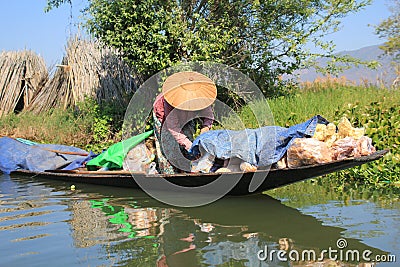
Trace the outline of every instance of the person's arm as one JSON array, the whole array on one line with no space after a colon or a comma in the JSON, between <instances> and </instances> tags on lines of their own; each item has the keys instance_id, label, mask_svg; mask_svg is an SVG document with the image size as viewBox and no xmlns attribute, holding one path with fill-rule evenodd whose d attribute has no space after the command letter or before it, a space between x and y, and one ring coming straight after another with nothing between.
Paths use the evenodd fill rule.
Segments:
<instances>
[{"instance_id":1,"label":"person's arm","mask_svg":"<svg viewBox=\"0 0 400 267\"><path fill-rule=\"evenodd\" d=\"M154 111L156 118L161 122L159 123L163 123L164 117L164 112L165 114L164 107L164 102L165 102L164 98L162 94L159 94L156 98L154 103L153 106L153 113Z\"/></svg>"},{"instance_id":2,"label":"person's arm","mask_svg":"<svg viewBox=\"0 0 400 267\"><path fill-rule=\"evenodd\" d=\"M210 106L205 109L204 109L202 113L203 121L202 128L200 132L201 133L208 132L206 131L210 130L214 121L214 114L211 106Z\"/></svg>"},{"instance_id":3,"label":"person's arm","mask_svg":"<svg viewBox=\"0 0 400 267\"><path fill-rule=\"evenodd\" d=\"M185 112L183 111L177 110L175 109L165 101L165 118L164 127L167 127L168 130L172 135L178 143L180 145L184 146L186 150L190 149L192 145L192 143L188 138L187 136L182 133L181 132L181 124L179 120L179 115L178 117L179 112Z\"/></svg>"}]
</instances>

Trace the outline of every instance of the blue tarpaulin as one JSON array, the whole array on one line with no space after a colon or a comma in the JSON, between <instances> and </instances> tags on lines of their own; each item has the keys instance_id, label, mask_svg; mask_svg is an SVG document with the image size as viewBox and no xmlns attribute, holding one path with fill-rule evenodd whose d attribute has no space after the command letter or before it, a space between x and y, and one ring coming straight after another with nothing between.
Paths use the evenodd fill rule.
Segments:
<instances>
[{"instance_id":1,"label":"blue tarpaulin","mask_svg":"<svg viewBox=\"0 0 400 267\"><path fill-rule=\"evenodd\" d=\"M214 156L221 159L229 159L235 157L239 158L247 162L259 167L267 166L277 162L281 159L296 137L297 138L312 137L315 131L316 125L319 123L328 124L328 121L319 115L317 115L305 122L288 128L276 126L267 126L255 129L247 129L238 131L228 130L213 130L202 134L195 139L189 152L194 155L199 155L201 149Z\"/></svg>"},{"instance_id":2,"label":"blue tarpaulin","mask_svg":"<svg viewBox=\"0 0 400 267\"><path fill-rule=\"evenodd\" d=\"M318 115L305 122L288 128L276 126L268 126L255 129L246 129L241 131L225 130L215 130L204 133L195 139L189 152L195 156L200 154L200 150L204 150L215 157L222 159L229 159L235 157L239 158L258 167L267 166L279 161L296 138L310 137L314 134L317 123L328 124L328 121ZM62 145L46 144L40 144L18 141L8 137L2 137L0 140L0 170L4 173L9 173L14 170L22 169L36 171L41 171L59 169L72 169L80 167L81 163L88 161L97 155L75 147ZM71 155L53 152L48 150L53 150L67 152L72 152L88 154L87 156Z\"/></svg>"},{"instance_id":3,"label":"blue tarpaulin","mask_svg":"<svg viewBox=\"0 0 400 267\"><path fill-rule=\"evenodd\" d=\"M53 170L62 168L74 162L81 162L89 156L74 155L52 152L54 151L80 153L94 156L94 154L90 154L84 150L75 147L55 144L40 144L23 142L7 137L2 137L0 140L0 170L4 173L8 174L12 171L21 169L35 171Z\"/></svg>"}]
</instances>

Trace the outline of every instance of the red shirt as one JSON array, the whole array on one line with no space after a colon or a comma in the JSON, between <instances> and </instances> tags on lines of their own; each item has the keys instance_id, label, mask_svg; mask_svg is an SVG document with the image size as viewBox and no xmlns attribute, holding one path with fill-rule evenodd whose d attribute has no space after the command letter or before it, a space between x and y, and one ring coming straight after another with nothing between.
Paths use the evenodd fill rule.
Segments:
<instances>
[{"instance_id":1,"label":"red shirt","mask_svg":"<svg viewBox=\"0 0 400 267\"><path fill-rule=\"evenodd\" d=\"M211 106L199 111L188 111L176 109L169 104L164 98L162 94L157 96L157 97L153 105L153 109L156 116L159 121L166 126L169 131L174 137L179 144L185 147L185 149L189 150L192 144L192 143L185 134L184 136L182 129L184 125L193 119L199 117L203 118L203 123L202 127L207 127L211 128L214 120L214 116L213 111Z\"/></svg>"}]
</instances>

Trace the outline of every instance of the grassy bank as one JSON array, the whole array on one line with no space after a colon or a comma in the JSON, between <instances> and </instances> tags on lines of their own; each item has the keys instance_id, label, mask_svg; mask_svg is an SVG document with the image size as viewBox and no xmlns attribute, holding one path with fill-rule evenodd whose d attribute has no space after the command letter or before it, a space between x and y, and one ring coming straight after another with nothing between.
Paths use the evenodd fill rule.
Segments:
<instances>
[{"instance_id":1,"label":"grassy bank","mask_svg":"<svg viewBox=\"0 0 400 267\"><path fill-rule=\"evenodd\" d=\"M393 186L400 187L400 90L379 89L372 87L346 86L338 83L327 86L312 86L305 88L290 96L272 99L268 102L274 116L276 125L289 126L303 122L314 115L319 114L335 124L344 116L348 117L354 127L365 127L367 136L371 137L377 149L390 149L390 153L379 161L328 175L328 179L334 180L338 189L343 190L363 186L374 188ZM249 108L244 108L240 117L247 118L251 117ZM248 127L254 126L252 121L248 121Z\"/></svg>"},{"instance_id":2,"label":"grassy bank","mask_svg":"<svg viewBox=\"0 0 400 267\"><path fill-rule=\"evenodd\" d=\"M108 106L100 107L94 100L88 99L85 102L81 103L74 109L69 109L65 110L59 109L54 109L48 112L38 114L34 114L30 112L24 112L20 114L11 114L0 118L0 136L7 136L15 138L23 138L40 143L48 143L70 145L93 151L98 153L112 144L120 140L121 133L120 128L122 124L123 113L112 107Z\"/></svg>"},{"instance_id":3,"label":"grassy bank","mask_svg":"<svg viewBox=\"0 0 400 267\"><path fill-rule=\"evenodd\" d=\"M274 124L286 127L303 122L318 113L333 123L337 123L342 116L347 116L354 127L366 127L366 135L372 138L377 149L390 149L390 153L379 161L329 175L329 179L334 180L338 190L345 190L352 187L367 186L375 188L400 185L400 90L391 90L360 86L349 86L338 83L313 84L290 95L267 100L275 120ZM7 116L0 119L0 135L25 138L33 141L47 143L57 143L76 146L97 152L120 140L121 133L120 129L124 112L108 106L99 107L94 101L87 100L75 109L65 111L57 110L39 115L28 113ZM239 113L246 127L252 128L257 127L250 108L245 106ZM261 104L252 108L261 109L265 107ZM230 122L225 124L234 127Z\"/></svg>"}]
</instances>

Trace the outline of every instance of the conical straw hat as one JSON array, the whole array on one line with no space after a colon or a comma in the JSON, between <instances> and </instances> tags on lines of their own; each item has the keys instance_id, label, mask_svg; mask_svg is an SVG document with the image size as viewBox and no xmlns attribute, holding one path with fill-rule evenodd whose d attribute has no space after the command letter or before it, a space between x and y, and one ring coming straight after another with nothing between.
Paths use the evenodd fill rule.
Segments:
<instances>
[{"instance_id":1,"label":"conical straw hat","mask_svg":"<svg viewBox=\"0 0 400 267\"><path fill-rule=\"evenodd\" d=\"M217 94L217 89L215 83L209 78L197 72L178 72L168 77L164 83L162 90L165 100L172 106L181 110L194 111L203 109L211 105L215 101Z\"/></svg>"}]
</instances>

